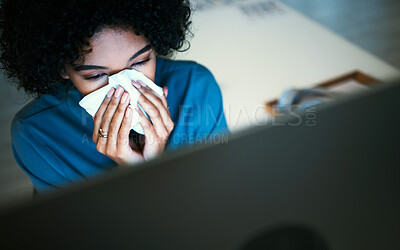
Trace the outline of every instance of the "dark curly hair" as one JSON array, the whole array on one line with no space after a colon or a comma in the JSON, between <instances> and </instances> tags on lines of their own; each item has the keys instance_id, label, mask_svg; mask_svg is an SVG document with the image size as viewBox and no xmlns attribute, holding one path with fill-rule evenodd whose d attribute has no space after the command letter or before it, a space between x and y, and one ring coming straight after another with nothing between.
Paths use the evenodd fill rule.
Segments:
<instances>
[{"instance_id":1,"label":"dark curly hair","mask_svg":"<svg viewBox=\"0 0 400 250\"><path fill-rule=\"evenodd\" d=\"M90 53L90 38L105 27L115 27L133 31L137 35L143 35L153 47L158 55L170 56L173 52L187 50L190 45L186 38L191 33L189 29L191 9L188 0L50 0L3 0L0 11L0 29L1 35L0 48L2 52L0 60L8 77L17 78L18 89L23 88L26 93L34 95L38 97L43 94L55 94L61 85L65 85L67 80L61 78L60 73L64 72L66 66L81 61L86 53Z\"/></svg>"}]
</instances>

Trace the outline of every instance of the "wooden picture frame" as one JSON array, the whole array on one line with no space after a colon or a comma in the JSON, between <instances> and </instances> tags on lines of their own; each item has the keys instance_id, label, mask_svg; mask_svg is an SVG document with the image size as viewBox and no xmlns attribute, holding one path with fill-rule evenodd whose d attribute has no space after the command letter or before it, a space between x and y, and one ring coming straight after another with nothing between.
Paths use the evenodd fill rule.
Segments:
<instances>
[{"instance_id":1,"label":"wooden picture frame","mask_svg":"<svg viewBox=\"0 0 400 250\"><path fill-rule=\"evenodd\" d=\"M381 84L381 82L375 78L364 73L360 71L356 70L338 77L328 80L316 85L315 87L319 87L324 88L331 87L338 84L345 82L347 80L354 80L359 83L365 86L370 87L377 84ZM279 113L274 107L278 104L278 99L274 99L274 100L269 101L264 104L266 111L270 114L275 116L280 114Z\"/></svg>"}]
</instances>

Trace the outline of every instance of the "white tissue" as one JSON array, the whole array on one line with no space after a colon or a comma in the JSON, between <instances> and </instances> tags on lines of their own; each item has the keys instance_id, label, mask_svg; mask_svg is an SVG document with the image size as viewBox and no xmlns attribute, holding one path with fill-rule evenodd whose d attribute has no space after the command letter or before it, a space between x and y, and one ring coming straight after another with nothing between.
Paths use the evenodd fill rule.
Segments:
<instances>
[{"instance_id":1,"label":"white tissue","mask_svg":"<svg viewBox=\"0 0 400 250\"><path fill-rule=\"evenodd\" d=\"M131 126L131 129L133 129L140 134L144 134L143 130L139 122L140 118L139 113L135 109L136 105L142 110L144 114L148 117L142 107L137 103L140 93L132 84L132 80L142 82L154 91L160 96L163 96L163 92L162 88L158 86L149 79L142 73L133 69L127 69L111 76L110 76L108 80L109 84L85 96L78 104L83 108L93 117L103 102L107 94L112 87L116 88L119 86L123 87L125 91L129 93L130 101L130 106L133 110L133 114Z\"/></svg>"}]
</instances>

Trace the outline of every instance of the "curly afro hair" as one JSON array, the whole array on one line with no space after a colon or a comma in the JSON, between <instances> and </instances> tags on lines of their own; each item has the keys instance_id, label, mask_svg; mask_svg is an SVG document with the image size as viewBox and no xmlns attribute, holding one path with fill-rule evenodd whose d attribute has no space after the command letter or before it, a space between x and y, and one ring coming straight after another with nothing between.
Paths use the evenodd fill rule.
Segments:
<instances>
[{"instance_id":1,"label":"curly afro hair","mask_svg":"<svg viewBox=\"0 0 400 250\"><path fill-rule=\"evenodd\" d=\"M170 56L173 52L187 50L190 45L186 38L191 33L189 29L191 11L189 2L185 0L49 0L3 0L0 12L0 29L1 35L0 48L2 52L0 60L8 77L17 78L18 89L23 88L26 93L34 95L38 97L43 94L55 94L60 87L68 82L59 75L65 70L65 66L81 61L86 53L90 53L90 38L106 27L117 27L126 30L131 30L137 35L143 35L153 47L158 55Z\"/></svg>"}]
</instances>

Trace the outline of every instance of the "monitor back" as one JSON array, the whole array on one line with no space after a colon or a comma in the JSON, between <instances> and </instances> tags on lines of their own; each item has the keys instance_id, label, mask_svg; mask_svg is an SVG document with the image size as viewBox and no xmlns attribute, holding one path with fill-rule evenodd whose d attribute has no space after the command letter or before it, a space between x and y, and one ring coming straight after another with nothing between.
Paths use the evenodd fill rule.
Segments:
<instances>
[{"instance_id":1,"label":"monitor back","mask_svg":"<svg viewBox=\"0 0 400 250\"><path fill-rule=\"evenodd\" d=\"M400 249L399 227L400 223L400 202L398 197L400 189L400 111L400 84L394 83L330 104L312 114L308 113L283 119L230 136L228 143L203 145L167 155L134 169L47 197L3 211L0 215L0 245L14 248L71 249L236 249Z\"/></svg>"}]
</instances>

